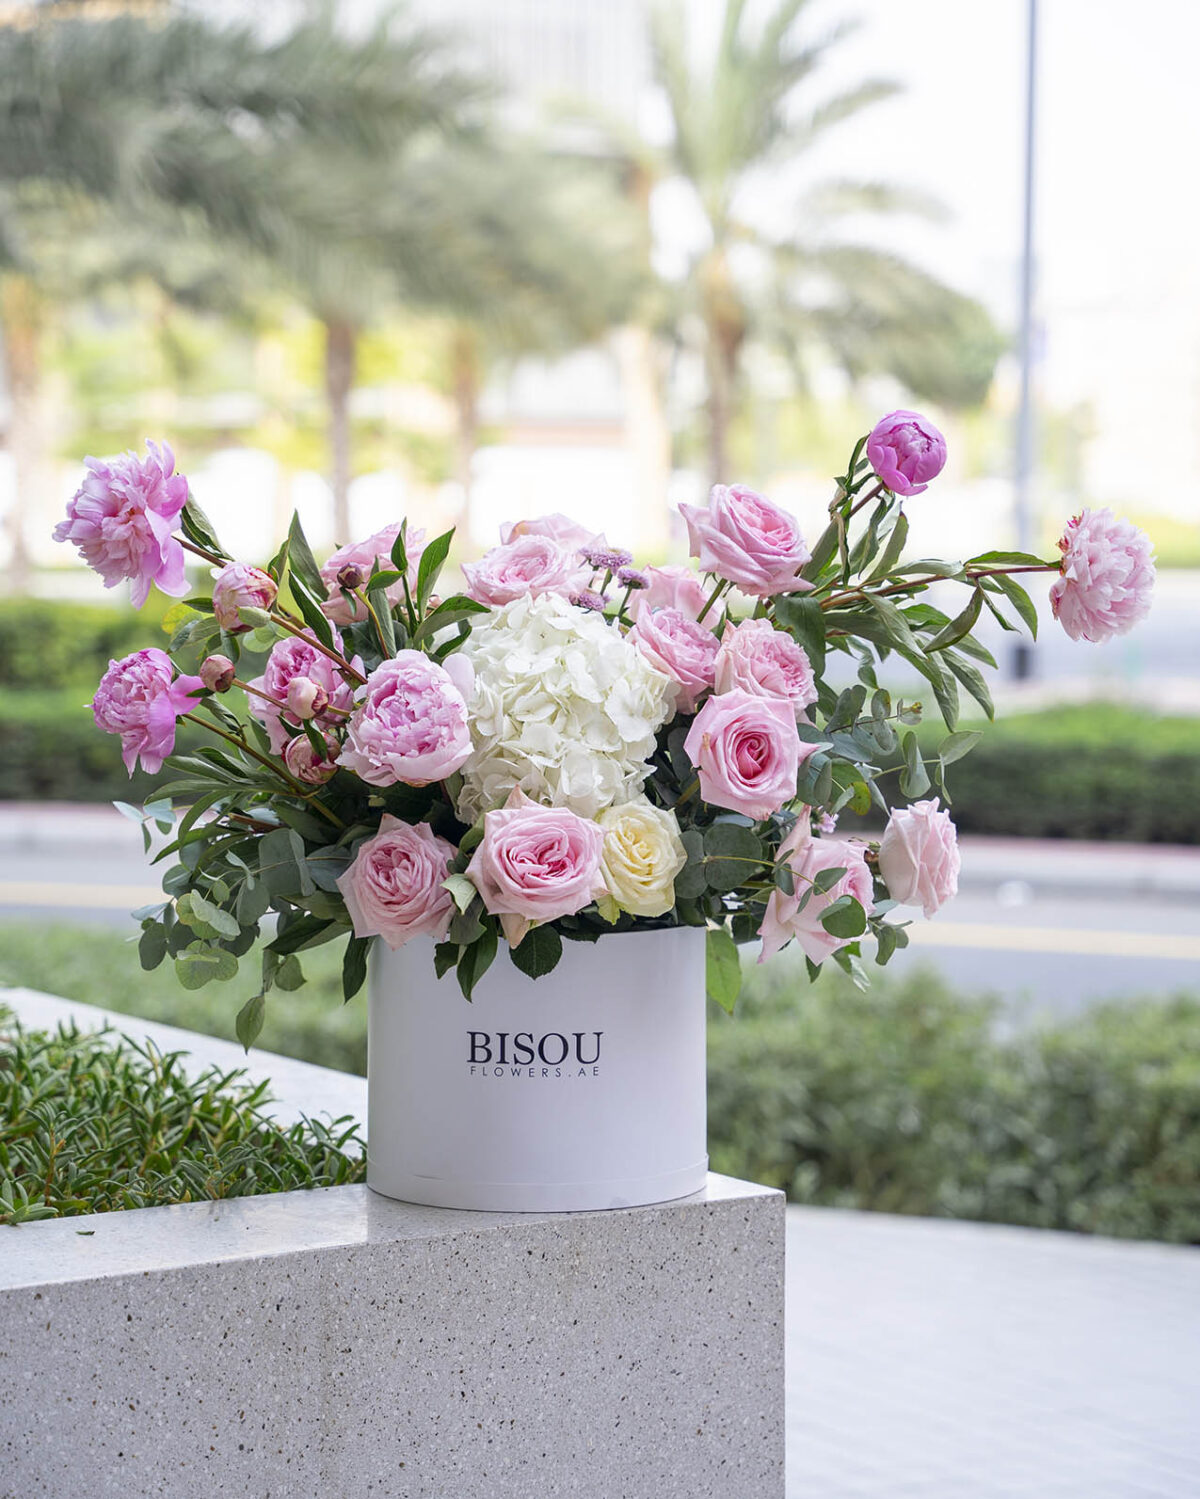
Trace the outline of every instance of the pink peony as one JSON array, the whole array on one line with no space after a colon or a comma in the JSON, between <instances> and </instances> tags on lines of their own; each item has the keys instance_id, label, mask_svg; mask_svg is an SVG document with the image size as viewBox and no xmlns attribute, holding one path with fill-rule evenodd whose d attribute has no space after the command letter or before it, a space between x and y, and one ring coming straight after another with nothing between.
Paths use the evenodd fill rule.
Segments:
<instances>
[{"instance_id":1,"label":"pink peony","mask_svg":"<svg viewBox=\"0 0 1200 1499\"><path fill-rule=\"evenodd\" d=\"M715 485L707 507L680 505L688 528L691 554L699 558L700 568L734 584L746 592L763 597L808 590L813 585L800 579L797 574L811 556L793 516L747 487Z\"/></svg>"},{"instance_id":2,"label":"pink peony","mask_svg":"<svg viewBox=\"0 0 1200 1499\"><path fill-rule=\"evenodd\" d=\"M361 572L364 586L377 565L383 570L393 570L391 552L400 531L401 522L397 522L383 528L361 542L345 545L333 553L320 569L320 575L330 594L320 608L337 625L343 626L366 618L366 607L358 600L347 601L337 582L338 575L344 568L355 567ZM411 529L406 532L406 551L409 565L407 579L410 589L414 588L425 535L422 529ZM393 608L403 600L404 583L398 580L384 591Z\"/></svg>"},{"instance_id":3,"label":"pink peony","mask_svg":"<svg viewBox=\"0 0 1200 1499\"><path fill-rule=\"evenodd\" d=\"M242 563L230 562L221 568L214 580L212 596L213 612L218 624L229 633L241 633L253 627L241 620L239 609L248 607L266 611L274 604L278 591L277 584L265 571Z\"/></svg>"},{"instance_id":4,"label":"pink peony","mask_svg":"<svg viewBox=\"0 0 1200 1499\"><path fill-rule=\"evenodd\" d=\"M341 724L353 706L353 690L343 679L336 665L318 649L313 634L307 629L302 636L289 636L273 645L263 674L247 684L273 701L267 701L256 695L250 695L250 712L266 726L274 754L282 753L288 739L285 723L299 729L301 720L285 708L293 679L304 678L324 689L328 701L319 720L333 726ZM334 631L334 648L341 652L343 647L340 635ZM356 657L351 664L361 670L361 661Z\"/></svg>"},{"instance_id":5,"label":"pink peony","mask_svg":"<svg viewBox=\"0 0 1200 1499\"><path fill-rule=\"evenodd\" d=\"M330 780L336 773L340 746L335 736L323 732L324 750L319 754L306 733L301 733L288 740L283 752L283 760L286 768L295 779L307 785L320 785Z\"/></svg>"},{"instance_id":6,"label":"pink peony","mask_svg":"<svg viewBox=\"0 0 1200 1499\"><path fill-rule=\"evenodd\" d=\"M579 911L606 892L600 864L606 834L598 824L565 808L544 808L516 788L504 808L486 813L483 837L466 871L490 913L498 915L510 945L516 947L535 922L545 922Z\"/></svg>"},{"instance_id":7,"label":"pink peony","mask_svg":"<svg viewBox=\"0 0 1200 1499\"><path fill-rule=\"evenodd\" d=\"M587 547L603 543L603 536L558 512L546 516L505 524L500 527L501 543L506 545L522 537L537 536L548 538L573 553Z\"/></svg>"},{"instance_id":8,"label":"pink peony","mask_svg":"<svg viewBox=\"0 0 1200 1499\"><path fill-rule=\"evenodd\" d=\"M869 915L873 907L873 882L862 848L851 843L813 838L806 808L778 850L778 862L786 861L794 874L794 892L790 895L776 888L769 898L761 929L762 949L759 961L765 961L794 937L811 961L819 964L850 940L833 936L821 925L820 916L839 897L847 894L857 900ZM800 900L820 871L845 867L846 872L827 893L812 892L801 909Z\"/></svg>"},{"instance_id":9,"label":"pink peony","mask_svg":"<svg viewBox=\"0 0 1200 1499\"><path fill-rule=\"evenodd\" d=\"M802 744L797 734L795 718L791 705L781 700L760 697L738 690L708 699L693 722L683 747L699 775L701 797L708 803L761 820L781 809L796 796L800 761L815 752L816 744Z\"/></svg>"},{"instance_id":10,"label":"pink peony","mask_svg":"<svg viewBox=\"0 0 1200 1499\"><path fill-rule=\"evenodd\" d=\"M818 699L812 669L806 653L791 637L764 619L748 619L737 625L727 623L715 662L715 689L718 695L738 690L758 696L786 699L792 704L797 720L806 720L805 709Z\"/></svg>"},{"instance_id":11,"label":"pink peony","mask_svg":"<svg viewBox=\"0 0 1200 1499\"><path fill-rule=\"evenodd\" d=\"M460 768L472 752L465 697L449 671L417 650L404 650L380 665L369 677L360 703L349 724L346 742L338 762L370 785L387 786L400 782L418 787L442 780Z\"/></svg>"},{"instance_id":12,"label":"pink peony","mask_svg":"<svg viewBox=\"0 0 1200 1499\"><path fill-rule=\"evenodd\" d=\"M107 462L87 457L85 480L68 505L67 518L54 529L54 540L74 543L87 564L102 576L106 588L115 587L122 579L130 580L133 607L141 608L153 584L170 596L181 597L188 591L183 547L173 534L188 496L188 479L174 473L174 456L169 446L147 441L148 457L143 460L130 451Z\"/></svg>"},{"instance_id":13,"label":"pink peony","mask_svg":"<svg viewBox=\"0 0 1200 1499\"><path fill-rule=\"evenodd\" d=\"M867 457L875 473L894 494L908 496L922 493L943 468L946 460L946 444L941 432L926 419L915 412L898 410L882 418L869 435L866 446Z\"/></svg>"},{"instance_id":14,"label":"pink peony","mask_svg":"<svg viewBox=\"0 0 1200 1499\"><path fill-rule=\"evenodd\" d=\"M1058 544L1063 554L1061 573L1050 589L1051 610L1072 639L1100 642L1127 632L1149 614L1156 575L1152 544L1146 533L1106 509L1095 511L1085 510L1069 522Z\"/></svg>"},{"instance_id":15,"label":"pink peony","mask_svg":"<svg viewBox=\"0 0 1200 1499\"><path fill-rule=\"evenodd\" d=\"M445 936L453 911L452 897L442 886L456 851L450 843L434 834L427 824L410 824L386 813L381 819L379 832L359 846L352 864L337 881L357 937L381 937L394 951L416 936L427 935L439 939Z\"/></svg>"},{"instance_id":16,"label":"pink peony","mask_svg":"<svg viewBox=\"0 0 1200 1499\"><path fill-rule=\"evenodd\" d=\"M174 747L177 718L198 706L193 694L204 688L199 676L181 676L173 680L173 668L169 657L160 649L148 648L111 662L96 690L92 706L95 722L101 730L121 736L123 760L131 777L140 757L142 770L155 775Z\"/></svg>"},{"instance_id":17,"label":"pink peony","mask_svg":"<svg viewBox=\"0 0 1200 1499\"><path fill-rule=\"evenodd\" d=\"M707 626L695 622L676 608L665 608L641 612L629 636L649 662L673 680L676 711L689 714L695 711L699 697L712 687L718 644L717 638Z\"/></svg>"},{"instance_id":18,"label":"pink peony","mask_svg":"<svg viewBox=\"0 0 1200 1499\"><path fill-rule=\"evenodd\" d=\"M955 826L947 811L939 809L937 800L926 800L892 812L880 845L879 870L891 897L902 904L921 904L926 918L931 918L942 905L957 894L960 859Z\"/></svg>"},{"instance_id":19,"label":"pink peony","mask_svg":"<svg viewBox=\"0 0 1200 1499\"><path fill-rule=\"evenodd\" d=\"M534 596L550 593L568 596L586 584L587 579L575 551L546 536L526 535L491 549L475 564L462 564L468 597L490 606L499 606L525 595Z\"/></svg>"},{"instance_id":20,"label":"pink peony","mask_svg":"<svg viewBox=\"0 0 1200 1499\"><path fill-rule=\"evenodd\" d=\"M643 570L647 583L647 588L631 597L629 609L635 619L645 610L667 607L674 608L692 619L698 618L707 601L708 593L701 579L692 569L682 566L671 565L662 567L648 567Z\"/></svg>"},{"instance_id":21,"label":"pink peony","mask_svg":"<svg viewBox=\"0 0 1200 1499\"><path fill-rule=\"evenodd\" d=\"M233 685L236 678L236 668L232 660L221 654L215 654L205 657L201 664L199 674L202 683L209 691L220 694L227 692Z\"/></svg>"}]
</instances>

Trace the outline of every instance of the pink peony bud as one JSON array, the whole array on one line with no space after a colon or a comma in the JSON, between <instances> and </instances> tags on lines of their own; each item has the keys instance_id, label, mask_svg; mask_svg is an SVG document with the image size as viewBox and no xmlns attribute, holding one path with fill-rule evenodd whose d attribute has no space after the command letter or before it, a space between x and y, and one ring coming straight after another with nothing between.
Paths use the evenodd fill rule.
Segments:
<instances>
[{"instance_id":1,"label":"pink peony bud","mask_svg":"<svg viewBox=\"0 0 1200 1499\"><path fill-rule=\"evenodd\" d=\"M359 566L353 564L347 564L341 568L336 575L336 582L340 588L351 591L360 589L365 581L365 575Z\"/></svg>"},{"instance_id":2,"label":"pink peony bud","mask_svg":"<svg viewBox=\"0 0 1200 1499\"><path fill-rule=\"evenodd\" d=\"M220 569L215 578L213 586L213 611L218 623L229 633L242 633L253 626L243 621L239 612L243 607L265 611L269 610L277 598L278 588L274 580L262 570L242 563L230 562Z\"/></svg>"},{"instance_id":3,"label":"pink peony bud","mask_svg":"<svg viewBox=\"0 0 1200 1499\"><path fill-rule=\"evenodd\" d=\"M1085 510L1069 522L1059 544L1063 556L1061 576L1051 585L1050 596L1052 611L1072 639L1101 642L1128 631L1149 613L1155 579L1153 548L1148 536L1129 522L1117 519L1109 509Z\"/></svg>"},{"instance_id":4,"label":"pink peony bud","mask_svg":"<svg viewBox=\"0 0 1200 1499\"><path fill-rule=\"evenodd\" d=\"M324 711L329 705L329 696L325 687L308 676L295 676L288 684L286 702L289 713L301 721L315 717Z\"/></svg>"},{"instance_id":5,"label":"pink peony bud","mask_svg":"<svg viewBox=\"0 0 1200 1499\"><path fill-rule=\"evenodd\" d=\"M946 442L940 431L925 418L912 411L897 410L882 418L867 437L866 452L874 472L895 495L908 496L922 493L943 468L946 460Z\"/></svg>"},{"instance_id":6,"label":"pink peony bud","mask_svg":"<svg viewBox=\"0 0 1200 1499\"><path fill-rule=\"evenodd\" d=\"M216 693L226 693L234 683L236 672L235 664L225 655L215 654L205 658L200 667L199 676L204 686L210 691Z\"/></svg>"},{"instance_id":7,"label":"pink peony bud","mask_svg":"<svg viewBox=\"0 0 1200 1499\"><path fill-rule=\"evenodd\" d=\"M319 785L328 781L336 774L337 766L336 762L340 747L337 740L330 734L323 735L325 750L323 754L319 754L309 739L307 733L301 733L287 742L283 752L284 765L296 779L307 785Z\"/></svg>"}]
</instances>

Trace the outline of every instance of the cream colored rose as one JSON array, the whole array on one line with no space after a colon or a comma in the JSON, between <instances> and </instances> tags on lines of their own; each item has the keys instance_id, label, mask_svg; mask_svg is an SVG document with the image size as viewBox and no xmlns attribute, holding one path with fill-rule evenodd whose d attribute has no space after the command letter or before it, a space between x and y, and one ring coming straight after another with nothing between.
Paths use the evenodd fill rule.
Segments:
<instances>
[{"instance_id":1,"label":"cream colored rose","mask_svg":"<svg viewBox=\"0 0 1200 1499\"><path fill-rule=\"evenodd\" d=\"M634 916L654 917L666 914L674 904L674 880L688 859L674 814L643 800L605 809L596 819L606 835L601 858L601 871L610 896L619 908Z\"/></svg>"}]
</instances>

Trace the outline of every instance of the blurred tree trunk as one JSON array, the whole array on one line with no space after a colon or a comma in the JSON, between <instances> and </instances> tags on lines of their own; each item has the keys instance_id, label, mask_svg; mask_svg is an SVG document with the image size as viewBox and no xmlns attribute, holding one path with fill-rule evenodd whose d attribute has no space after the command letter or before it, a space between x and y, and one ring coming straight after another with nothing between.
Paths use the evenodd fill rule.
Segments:
<instances>
[{"instance_id":1,"label":"blurred tree trunk","mask_svg":"<svg viewBox=\"0 0 1200 1499\"><path fill-rule=\"evenodd\" d=\"M748 331L745 315L732 279L724 252L718 248L706 257L699 269L700 294L705 328L705 364L707 381L708 463L710 484L725 484L729 478L728 433L734 415L738 375L742 350Z\"/></svg>"},{"instance_id":2,"label":"blurred tree trunk","mask_svg":"<svg viewBox=\"0 0 1200 1499\"><path fill-rule=\"evenodd\" d=\"M13 498L6 525L10 551L6 571L9 591L22 592L28 588L31 568L26 531L29 516L36 515L41 481L44 477L45 457L41 402L41 345L44 317L43 302L31 278L17 274L0 276L0 339L3 345L4 375L10 403L9 423L6 440L13 464Z\"/></svg>"},{"instance_id":3,"label":"blurred tree trunk","mask_svg":"<svg viewBox=\"0 0 1200 1499\"><path fill-rule=\"evenodd\" d=\"M461 490L461 525L464 535L469 539L474 457L478 442L479 420L478 407L481 383L481 361L478 333L467 324L456 324L451 333L450 354L450 373L451 395L455 415L454 473Z\"/></svg>"},{"instance_id":4,"label":"blurred tree trunk","mask_svg":"<svg viewBox=\"0 0 1200 1499\"><path fill-rule=\"evenodd\" d=\"M668 494L672 460L672 442L663 396L662 352L652 332L642 325L628 325L615 331L613 341L625 397L625 437L633 459L638 512L636 535L630 539L638 553L665 558L669 542Z\"/></svg>"},{"instance_id":5,"label":"blurred tree trunk","mask_svg":"<svg viewBox=\"0 0 1200 1499\"><path fill-rule=\"evenodd\" d=\"M349 507L349 490L351 474L351 440L349 400L355 376L358 331L353 324L339 320L325 320L325 385L328 410L328 428L330 459L330 477L333 496L333 538L338 547L352 541Z\"/></svg>"}]
</instances>

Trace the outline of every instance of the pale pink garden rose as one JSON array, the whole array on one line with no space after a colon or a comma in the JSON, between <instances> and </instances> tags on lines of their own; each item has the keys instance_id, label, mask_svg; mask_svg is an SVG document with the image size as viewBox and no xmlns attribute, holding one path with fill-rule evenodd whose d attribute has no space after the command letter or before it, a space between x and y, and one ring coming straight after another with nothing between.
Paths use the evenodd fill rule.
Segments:
<instances>
[{"instance_id":1,"label":"pale pink garden rose","mask_svg":"<svg viewBox=\"0 0 1200 1499\"><path fill-rule=\"evenodd\" d=\"M791 702L797 721L807 720L806 709L818 699L813 673L807 655L791 636L775 627L766 619L747 619L739 624L727 623L715 661L714 686L719 695L738 689L753 695L783 699Z\"/></svg>"},{"instance_id":2,"label":"pale pink garden rose","mask_svg":"<svg viewBox=\"0 0 1200 1499\"><path fill-rule=\"evenodd\" d=\"M379 937L394 951L417 936L445 937L453 911L452 897L442 886L456 851L450 843L434 834L427 823L411 824L386 813L381 819L379 832L359 846L352 864L336 882L346 904L356 937Z\"/></svg>"},{"instance_id":3,"label":"pale pink garden rose","mask_svg":"<svg viewBox=\"0 0 1200 1499\"><path fill-rule=\"evenodd\" d=\"M67 506L67 517L54 529L54 540L74 544L87 564L101 576L107 589L129 579L133 608L141 608L155 584L165 594L180 598L188 591L183 547L174 534L189 493L187 477L174 474L174 456L169 446L147 441L148 457L141 459L131 451L107 461L85 457L86 478Z\"/></svg>"},{"instance_id":4,"label":"pale pink garden rose","mask_svg":"<svg viewBox=\"0 0 1200 1499\"><path fill-rule=\"evenodd\" d=\"M678 609L669 607L640 613L629 637L649 662L670 677L674 687L676 711L687 714L693 713L700 697L712 687L718 648L717 638L709 628L690 619Z\"/></svg>"},{"instance_id":5,"label":"pale pink garden rose","mask_svg":"<svg viewBox=\"0 0 1200 1499\"><path fill-rule=\"evenodd\" d=\"M250 712L266 726L273 752L279 755L283 750L289 737L281 719L294 728L300 727L300 718L284 707L288 702L292 681L302 677L324 690L327 701L319 718L330 726L342 724L354 705L353 690L343 679L337 666L320 650L311 631L305 630L301 636L289 636L273 645L263 674L248 684L273 701L264 701L263 697L251 694L249 700ZM336 629L333 634L333 646L339 653L343 652L343 643ZM357 657L350 663L357 671L362 669L362 661Z\"/></svg>"},{"instance_id":6,"label":"pale pink garden rose","mask_svg":"<svg viewBox=\"0 0 1200 1499\"><path fill-rule=\"evenodd\" d=\"M1156 573L1152 543L1146 533L1106 508L1095 512L1087 509L1070 521L1058 544L1063 554L1061 574L1049 589L1052 612L1072 639L1097 643L1127 632L1149 614Z\"/></svg>"},{"instance_id":7,"label":"pale pink garden rose","mask_svg":"<svg viewBox=\"0 0 1200 1499\"><path fill-rule=\"evenodd\" d=\"M322 752L318 752L306 733L301 733L288 740L284 748L283 759L285 766L294 778L306 785L318 786L329 781L337 772L337 758L341 748L338 740L332 734L322 733L324 747Z\"/></svg>"},{"instance_id":8,"label":"pale pink garden rose","mask_svg":"<svg viewBox=\"0 0 1200 1499\"><path fill-rule=\"evenodd\" d=\"M700 577L687 566L668 565L661 567L650 566L642 570L647 584L645 589L633 594L628 608L635 621L644 609L674 608L694 620L698 618L707 601L708 593Z\"/></svg>"},{"instance_id":9,"label":"pale pink garden rose","mask_svg":"<svg viewBox=\"0 0 1200 1499\"><path fill-rule=\"evenodd\" d=\"M784 700L764 698L738 690L708 699L693 722L683 746L699 777L701 798L709 803L762 821L796 798L798 767L818 746L800 742L792 706Z\"/></svg>"},{"instance_id":10,"label":"pale pink garden rose","mask_svg":"<svg viewBox=\"0 0 1200 1499\"><path fill-rule=\"evenodd\" d=\"M776 887L769 898L760 932L762 948L758 962L763 962L790 941L795 939L810 960L819 964L852 939L834 937L821 925L820 916L836 900L846 894L858 901L869 915L873 908L873 882L862 847L849 842L814 838L810 830L808 812L805 808L788 836L779 847L777 862L786 862L794 874L794 892L790 895ZM813 891L801 909L800 900L819 872L843 867L847 872L825 893Z\"/></svg>"},{"instance_id":11,"label":"pale pink garden rose","mask_svg":"<svg viewBox=\"0 0 1200 1499\"><path fill-rule=\"evenodd\" d=\"M242 621L239 610L244 607L268 611L274 603L278 592L277 584L265 571L242 563L230 562L221 568L214 578L212 598L214 616L223 629L230 633L241 633L253 627Z\"/></svg>"},{"instance_id":12,"label":"pale pink garden rose","mask_svg":"<svg viewBox=\"0 0 1200 1499\"><path fill-rule=\"evenodd\" d=\"M498 916L510 946L518 946L532 925L575 913L606 893L600 864L606 835L600 825L565 808L543 808L515 787L504 808L486 813L483 837L466 872L480 894L488 912Z\"/></svg>"},{"instance_id":13,"label":"pale pink garden rose","mask_svg":"<svg viewBox=\"0 0 1200 1499\"><path fill-rule=\"evenodd\" d=\"M500 529L501 543L505 545L523 537L538 536L550 539L569 551L574 552L603 542L603 536L561 513L556 512L542 517L503 524Z\"/></svg>"},{"instance_id":14,"label":"pale pink garden rose","mask_svg":"<svg viewBox=\"0 0 1200 1499\"><path fill-rule=\"evenodd\" d=\"M204 689L200 676L175 676L171 660L161 649L148 648L111 662L98 686L92 704L93 717L100 730L121 736L122 758L131 777L140 758L142 770L155 775L174 748L177 718L199 706L193 694Z\"/></svg>"},{"instance_id":15,"label":"pale pink garden rose","mask_svg":"<svg viewBox=\"0 0 1200 1499\"><path fill-rule=\"evenodd\" d=\"M764 597L809 590L813 585L797 576L811 556L793 516L744 485L716 485L712 489L707 507L680 505L688 529L691 554L699 559L700 569L730 582L749 594Z\"/></svg>"},{"instance_id":16,"label":"pale pink garden rose","mask_svg":"<svg viewBox=\"0 0 1200 1499\"><path fill-rule=\"evenodd\" d=\"M338 762L374 787L401 783L419 787L444 779L462 767L472 751L465 697L451 673L418 650L404 650L382 664L369 676L360 702L349 723L346 740ZM460 659L455 666L470 666Z\"/></svg>"},{"instance_id":17,"label":"pale pink garden rose","mask_svg":"<svg viewBox=\"0 0 1200 1499\"><path fill-rule=\"evenodd\" d=\"M940 473L946 461L947 451L944 437L934 425L918 413L906 410L897 410L882 418L873 429L866 443L867 457L875 473L893 493L902 496L918 495L926 490L930 481Z\"/></svg>"},{"instance_id":18,"label":"pale pink garden rose","mask_svg":"<svg viewBox=\"0 0 1200 1499\"><path fill-rule=\"evenodd\" d=\"M366 619L366 607L357 599L347 601L338 584L338 574L348 567L357 568L361 574L364 586L377 564L381 569L392 570L391 552L400 531L401 521L382 528L363 541L346 545L334 552L320 568L320 575L328 590L328 597L321 605L322 612L335 624L343 626ZM420 557L424 547L425 532L421 529L411 529L406 532L405 548L409 565L406 577L411 591L415 586ZM398 580L384 591L393 608L403 601L404 582Z\"/></svg>"},{"instance_id":19,"label":"pale pink garden rose","mask_svg":"<svg viewBox=\"0 0 1200 1499\"><path fill-rule=\"evenodd\" d=\"M931 918L944 903L956 895L961 862L955 826L947 811L940 809L936 799L912 803L908 808L892 811L880 845L879 870L892 898L903 904L920 905L926 918Z\"/></svg>"},{"instance_id":20,"label":"pale pink garden rose","mask_svg":"<svg viewBox=\"0 0 1200 1499\"><path fill-rule=\"evenodd\" d=\"M587 578L576 551L546 536L524 535L490 550L478 562L462 564L467 595L478 602L495 608L526 595L533 597L548 593L568 596L586 585Z\"/></svg>"}]
</instances>

